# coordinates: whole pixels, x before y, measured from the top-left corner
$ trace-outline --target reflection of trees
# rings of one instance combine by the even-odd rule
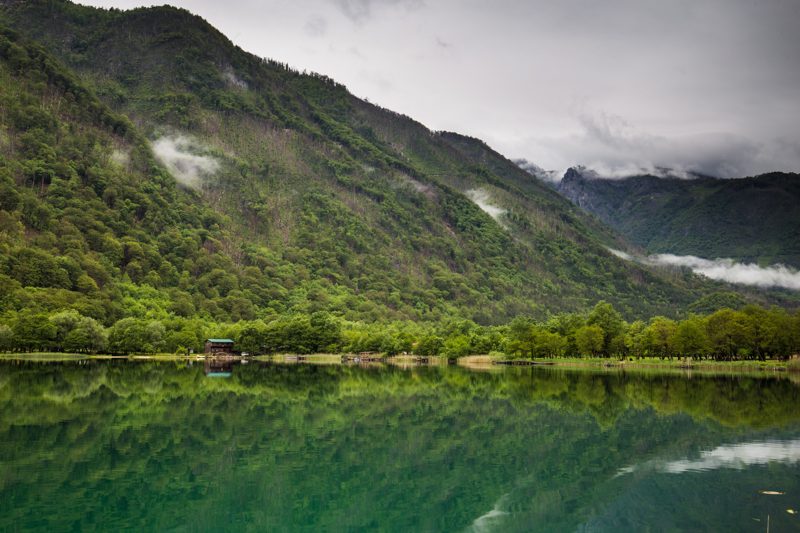
[[[225,380],[205,379],[202,365],[106,362],[78,364],[4,364],[0,373],[0,480],[0,528],[7,528],[21,517],[39,517],[42,527],[57,529],[104,527],[164,529],[182,526],[205,529],[247,522],[257,528],[364,528],[377,522],[395,524],[398,529],[457,529],[489,510],[500,495],[514,489],[511,499],[544,522],[574,528],[572,511],[593,505],[582,500],[588,494],[603,499],[599,483],[630,462],[631,455],[687,446],[728,432],[716,424],[699,424],[684,416],[652,416],[688,412],[697,421],[711,420],[738,427],[780,427],[797,421],[797,388],[787,381],[744,379],[700,379],[517,369],[498,374],[471,373],[460,369],[421,368],[410,371],[319,366],[240,366]]]

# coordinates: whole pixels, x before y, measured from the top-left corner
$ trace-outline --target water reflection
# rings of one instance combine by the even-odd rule
[[[238,361],[235,361],[229,358],[218,358],[206,357],[204,360],[204,372],[207,377],[214,378],[230,378],[233,374],[233,370],[234,364],[238,364]]]
[[[789,381],[612,374],[524,368],[490,373],[443,367],[395,368],[258,364],[241,365],[229,360],[187,366],[153,362],[91,361],[85,364],[0,363],[0,530],[223,530],[326,531],[355,530],[415,531],[485,531],[642,530],[654,524],[668,524],[663,529],[732,530],[774,511],[755,490],[778,487],[787,499],[800,497],[798,388]],[[739,467],[709,469],[713,461]],[[214,373],[229,374],[226,379],[207,379]],[[673,469],[665,477],[658,468]]]
[[[620,474],[626,474],[635,472],[639,470],[653,470],[659,472],[674,474],[689,472],[701,472],[723,468],[742,469],[752,465],[765,465],[769,463],[776,463],[795,464],[800,462],[800,439],[782,441],[776,440],[761,441],[719,446],[711,450],[701,451],[699,459],[684,459],[669,461],[651,461],[638,465],[628,466],[620,470]]]

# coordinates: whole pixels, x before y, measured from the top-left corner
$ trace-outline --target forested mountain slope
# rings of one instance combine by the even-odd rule
[[[767,264],[779,263],[800,267],[800,174],[774,173],[740,179],[725,180],[709,178],[688,179],[635,176],[623,179],[604,179],[588,176],[579,170],[570,168],[557,188],[568,198],[619,231],[632,242],[652,253],[668,253],[699,256],[708,258],[729,257],[743,261]]]
[[[439,319],[458,316],[495,324],[516,315],[585,309],[604,297],[628,315],[671,314],[721,287],[683,272],[660,271],[622,261],[605,250],[619,242],[605,227],[477,139],[430,131],[417,122],[354,98],[344,87],[323,76],[302,74],[243,52],[200,18],[171,7],[111,12],[57,1],[0,1],[0,78],[0,174],[3,203],[0,213],[0,279],[3,310],[52,311],[69,306],[109,324],[123,316],[198,315],[222,321],[324,310],[349,319]]]

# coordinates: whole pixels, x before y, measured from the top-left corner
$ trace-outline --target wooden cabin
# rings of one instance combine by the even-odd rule
[[[211,338],[206,340],[204,353],[208,355],[235,355],[233,350],[234,344],[234,340],[223,338]]]

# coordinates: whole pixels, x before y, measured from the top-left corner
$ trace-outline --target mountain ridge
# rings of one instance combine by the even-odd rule
[[[44,287],[27,289],[22,275],[7,257],[32,247],[45,254],[76,255],[82,260],[107,253],[96,240],[115,242],[124,249],[121,260],[110,252],[95,275],[107,280],[100,293],[111,313],[95,314],[105,322],[133,313],[197,313],[221,320],[324,311],[353,320],[470,318],[480,323],[498,323],[520,314],[543,316],[553,312],[586,309],[602,298],[613,302],[627,316],[661,313],[676,314],[694,301],[729,287],[705,281],[687,273],[626,263],[606,250],[622,243],[614,233],[478,139],[445,132],[432,132],[414,120],[355,98],[340,84],[323,75],[306,75],[242,51],[199,17],[173,7],[105,11],[60,1],[11,2],[0,1],[0,23],[13,27],[18,37],[6,35],[15,47],[38,47],[22,41],[35,38],[55,57],[44,62],[63,62],[90,95],[135,130],[138,144],[131,146],[109,137],[105,143],[95,182],[75,180],[58,172],[36,192],[26,186],[24,167],[30,163],[14,141],[5,149],[12,157],[7,184],[37,208],[52,209],[55,217],[75,225],[51,196],[53,180],[79,206],[79,197],[104,204],[96,237],[75,236],[80,252],[52,246],[59,228],[50,224],[38,230],[45,238],[17,234],[6,243],[2,272],[20,301]],[[190,147],[177,153],[183,165],[211,160],[215,168],[194,187],[165,183],[164,160],[157,164],[152,151],[157,140],[168,139],[179,149],[181,137]],[[15,73],[7,53],[3,59],[9,86],[31,87],[24,74]],[[117,188],[133,191],[121,204],[104,181],[104,174],[119,175]],[[148,294],[137,312],[133,303],[118,305],[120,287],[130,294]],[[86,127],[50,112],[58,133]],[[118,206],[132,208],[131,236],[120,226]],[[159,209],[167,216],[162,227],[136,228]],[[499,211],[492,211],[470,199],[473,190]],[[181,219],[183,210],[196,212],[197,222]],[[751,300],[766,301],[763,293],[744,291]],[[3,124],[14,139],[19,131],[15,124]],[[142,207],[148,194],[158,209]],[[55,157],[60,165],[70,164],[66,155]],[[58,148],[58,136],[43,145]],[[58,88],[53,98],[60,103],[64,97]],[[37,96],[44,103],[50,87]]]
[[[800,263],[800,207],[800,174],[777,172],[736,179],[723,179],[700,177],[693,179],[667,178],[650,175],[632,176],[625,178],[606,178],[589,175],[576,168],[570,168],[556,188],[574,203],[617,230],[634,244],[651,253],[667,253],[714,258],[732,258],[740,261],[762,264],[786,264],[798,268]]]

